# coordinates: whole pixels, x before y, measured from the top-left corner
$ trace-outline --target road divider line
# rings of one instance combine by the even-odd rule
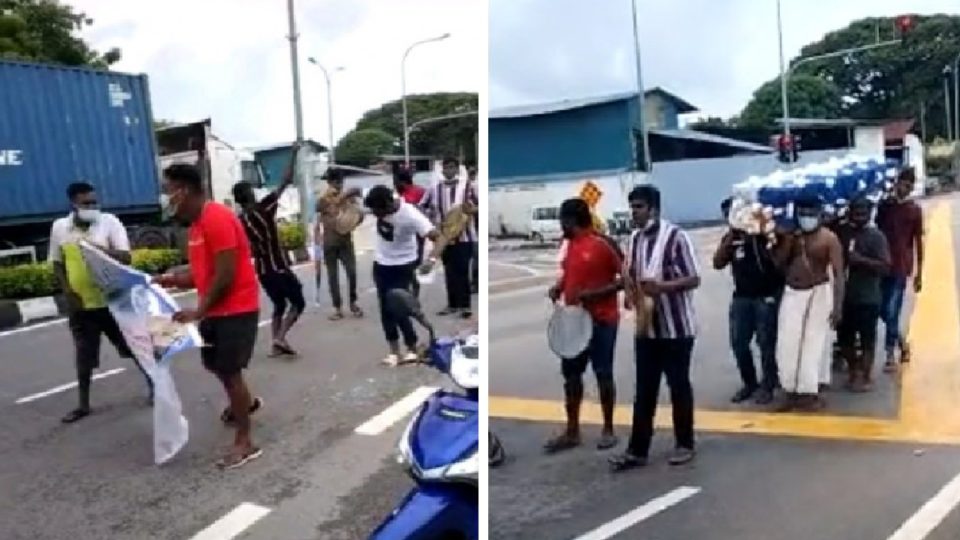
[[[69,390],[77,386],[77,382],[73,382],[67,384],[61,385],[45,391],[31,395],[18,399],[15,403],[18,405],[25,404],[52,395]],[[127,368],[116,368],[104,372],[95,374],[92,376],[92,380],[97,380],[101,379],[124,372]]]
[[[419,407],[425,400],[438,389],[435,387],[420,387],[415,390],[380,413],[362,424],[355,429],[355,433],[363,435],[369,435],[373,436],[378,435],[385,431]]]
[[[946,517],[960,502],[960,474],[958,474],[933,497],[928,501],[899,528],[888,540],[923,540],[941,524]]]
[[[575,539],[576,540],[606,540],[675,505],[699,493],[701,488],[683,486],[652,500],[637,508]]]
[[[229,540],[239,535],[255,523],[270,513],[271,509],[245,501],[205,529],[193,536],[190,540]]]

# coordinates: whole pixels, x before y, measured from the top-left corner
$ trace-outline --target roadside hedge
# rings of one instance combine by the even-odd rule
[[[51,264],[47,263],[39,263],[7,267],[0,267],[0,299],[17,300],[54,295],[60,292]],[[141,271],[151,274],[156,274],[183,263],[183,258],[180,251],[173,249],[137,249],[132,252],[132,266]]]
[[[278,230],[281,246],[285,251],[294,251],[302,249],[306,247],[306,234],[301,224],[296,223],[278,224]]]

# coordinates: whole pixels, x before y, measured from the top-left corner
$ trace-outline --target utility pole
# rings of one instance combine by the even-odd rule
[[[631,0],[634,44],[639,113],[641,136],[642,140],[643,162],[640,164],[647,173],[652,171],[648,137],[648,131],[646,126],[645,111],[645,92],[642,79],[642,66],[639,33],[637,19],[637,9],[636,0]]]
[[[953,141],[954,136],[952,130],[952,126],[951,105],[949,84],[950,68],[948,65],[944,70],[944,89],[945,111],[945,116],[946,136],[948,141]]]
[[[922,99],[920,102],[920,112],[921,134],[921,143],[926,145],[926,119],[925,114],[926,104]]]
[[[791,134],[791,130],[789,114],[787,73],[786,64],[784,53],[781,0],[777,0],[777,16],[779,49],[780,71],[781,94],[783,122],[784,136],[789,139]]]
[[[300,86],[300,79],[297,42],[298,38],[296,27],[294,0],[287,0],[290,49],[290,54],[292,74],[295,126],[296,130],[296,143],[304,142],[302,104]],[[298,153],[295,173],[299,177],[297,182],[300,199],[300,220],[305,229],[308,239],[310,236],[310,223],[312,222],[314,207],[311,200],[308,176],[301,166],[303,153]]]

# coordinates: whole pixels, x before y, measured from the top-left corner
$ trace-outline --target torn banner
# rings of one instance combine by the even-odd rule
[[[195,325],[174,323],[171,318],[179,309],[175,300],[162,288],[151,283],[151,276],[118,263],[92,244],[80,242],[80,250],[94,280],[104,292],[111,312],[118,324],[131,350],[153,381],[155,389],[154,406],[154,461],[159,465],[169,460],[186,444],[189,434],[188,423],[182,412],[182,408],[170,367],[170,360],[181,352],[201,346],[202,341]]]

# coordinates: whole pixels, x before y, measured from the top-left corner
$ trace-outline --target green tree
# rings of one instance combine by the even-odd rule
[[[342,138],[336,148],[336,158],[338,163],[350,164],[366,168],[380,156],[398,151],[397,138],[382,129],[374,128],[367,128],[352,131]]]
[[[78,66],[89,66],[104,69],[119,61],[121,54],[119,49],[114,48],[104,53],[94,50],[78,35],[84,28],[93,24],[92,19],[68,5],[55,0],[0,0],[0,58]]]
[[[791,117],[800,118],[839,118],[842,113],[842,97],[839,89],[830,81],[810,75],[798,74],[791,77],[789,81],[789,104]],[[779,78],[766,83],[755,92],[752,99],[740,116],[740,125],[753,128],[773,126],[775,120],[782,118],[782,92]]]
[[[410,137],[411,153],[415,155],[444,156],[463,156],[467,162],[475,162],[477,158],[476,153],[478,122],[476,115],[423,124],[412,131]],[[413,125],[419,121],[459,113],[466,113],[478,110],[478,95],[471,93],[434,93],[428,94],[407,96],[408,118],[408,125]],[[374,129],[390,135],[394,140],[399,141],[400,147],[394,151],[402,152],[403,132],[402,100],[396,100],[387,103],[376,109],[367,112],[358,122],[354,131]],[[336,158],[340,161],[344,159],[339,150]]]
[[[954,60],[960,48],[960,16],[948,15],[915,16],[913,29],[903,44],[831,59],[813,61],[797,68],[793,78],[802,75],[816,77],[832,83],[840,92],[839,116],[867,119],[908,118],[917,117],[922,106],[926,111],[927,131],[932,136],[945,134],[943,83],[943,67]],[[828,34],[822,39],[803,48],[799,58],[805,58],[898,37],[892,18],[865,18],[852,23],[845,28]],[[801,112],[791,105],[791,116],[802,116]]]

